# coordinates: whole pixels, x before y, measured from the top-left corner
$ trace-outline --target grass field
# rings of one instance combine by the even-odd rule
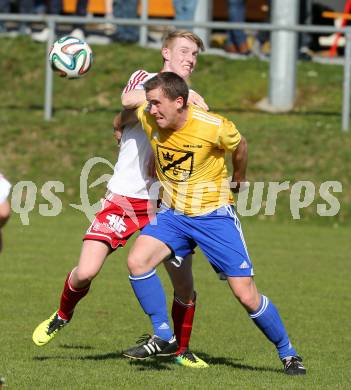
[[[38,196],[29,215],[29,226],[24,226],[16,212],[4,230],[5,250],[0,256],[0,376],[5,376],[8,390],[51,389],[108,389],[127,388],[244,389],[351,389],[350,366],[351,337],[349,333],[351,269],[350,263],[351,179],[351,136],[340,132],[342,67],[299,62],[296,108],[289,114],[271,116],[256,110],[255,103],[267,93],[268,64],[256,60],[236,61],[210,56],[201,56],[191,86],[205,96],[211,108],[233,119],[249,143],[249,179],[253,181],[287,181],[309,180],[317,186],[328,179],[342,182],[343,192],[336,195],[342,207],[335,217],[318,217],[315,210],[320,197],[302,212],[302,220],[292,220],[287,193],[278,198],[277,214],[267,217],[262,210],[256,216],[241,218],[260,289],[279,307],[292,340],[305,361],[309,374],[303,378],[288,378],[281,373],[282,367],[272,346],[267,342],[233,298],[225,283],[218,281],[199,250],[195,255],[194,272],[199,297],[192,343],[192,349],[211,364],[210,369],[195,371],[176,366],[169,361],[152,360],[142,363],[131,363],[120,356],[122,349],[134,344],[136,337],[152,329],[132,294],[125,264],[127,250],[120,250],[109,259],[88,296],[78,307],[73,321],[52,344],[40,349],[31,342],[33,328],[56,309],[66,273],[74,266],[79,255],[80,240],[89,222],[82,213],[69,207],[70,203],[80,204],[79,176],[85,162],[91,157],[100,156],[114,163],[118,152],[111,135],[111,122],[115,113],[121,109],[119,95],[131,72],[141,66],[151,71],[158,71],[160,59],[156,51],[117,45],[94,47],[95,64],[87,77],[76,82],[55,78],[54,119],[50,122],[43,122],[44,70],[45,46],[35,44],[26,38],[0,40],[0,168],[14,184],[20,181],[32,181],[38,189]],[[58,216],[50,218],[39,215],[39,203],[45,203],[39,193],[43,184],[51,179],[64,182],[64,192],[58,194],[64,208]],[[102,164],[94,168],[88,183],[111,170]],[[88,191],[95,202],[104,192],[104,183]],[[173,292],[164,271],[159,269],[169,298]]]
[[[52,122],[43,122],[45,45],[37,45],[27,38],[12,40],[0,39],[0,86],[0,115],[1,147],[0,166],[14,182],[21,180],[33,180],[39,187],[48,180],[59,180],[65,183],[65,191],[61,196],[65,205],[76,202],[79,195],[79,175],[85,161],[92,156],[101,156],[114,163],[116,153],[111,134],[111,124],[114,114],[121,109],[120,93],[132,71],[142,66],[150,71],[158,71],[160,67],[160,57],[158,51],[119,45],[93,47],[95,55],[95,63],[89,74],[82,80],[65,80],[55,77],[54,94],[54,118]],[[343,69],[339,66],[328,66],[312,63],[299,63],[298,67],[296,108],[290,114],[272,115],[259,112],[255,107],[255,103],[268,94],[268,64],[254,59],[246,61],[234,61],[204,54],[199,59],[198,68],[192,77],[192,87],[203,95],[212,109],[218,111],[233,120],[249,142],[249,166],[248,179],[252,181],[289,181],[310,180],[316,185],[317,193],[315,201],[303,211],[303,219],[325,224],[349,224],[351,217],[351,164],[351,136],[341,132],[341,113]],[[341,203],[340,212],[333,218],[316,218],[316,204],[320,198],[317,191],[321,182],[335,180],[342,182],[343,192],[335,194]],[[267,219],[292,220],[288,205],[288,194],[283,192],[278,199],[279,213]],[[101,195],[102,189],[98,187],[94,192],[97,199]],[[107,168],[97,167],[97,177]]]
[[[244,222],[247,241],[255,264],[256,280],[261,290],[271,298],[280,309],[291,337],[308,367],[308,376],[301,378],[287,377],[281,373],[281,365],[272,346],[267,342],[233,298],[225,282],[219,281],[200,252],[195,256],[194,270],[199,298],[192,342],[193,350],[208,361],[212,367],[205,370],[192,370],[177,366],[166,360],[152,360],[140,363],[133,363],[120,357],[121,350],[133,344],[138,335],[151,330],[147,319],[139,308],[129,285],[125,263],[126,250],[120,250],[109,259],[100,275],[94,282],[91,293],[78,306],[74,319],[50,345],[38,349],[31,341],[31,334],[35,326],[56,308],[66,272],[72,268],[79,253],[80,239],[88,222],[77,212],[67,212],[56,218],[33,217],[30,227],[21,227],[17,219],[12,220],[5,232],[6,252],[1,256],[0,359],[0,373],[7,378],[8,389],[61,389],[174,388],[199,389],[203,388],[318,389],[345,389],[351,386],[348,356],[350,352],[349,314],[351,307],[349,298],[350,264],[345,261],[349,256],[349,230],[345,228],[331,229],[304,224],[271,224],[267,230],[267,223],[249,219]],[[171,289],[164,271],[160,270],[169,296]]]

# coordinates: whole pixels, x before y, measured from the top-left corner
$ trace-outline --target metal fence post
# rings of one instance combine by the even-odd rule
[[[196,8],[194,18],[194,22],[207,22],[212,19],[212,1],[204,0],[200,0],[197,5]],[[194,33],[198,35],[202,40],[206,49],[209,47],[209,36],[210,30],[207,28],[200,27],[196,27],[195,29],[194,27]]]
[[[44,120],[52,120],[52,112],[53,90],[53,72],[50,66],[48,59],[48,54],[54,42],[56,22],[50,18],[48,21],[49,37],[47,43],[47,49],[45,55],[46,69],[45,90],[44,113]]]
[[[345,35],[346,39],[346,44],[344,62],[344,68],[343,91],[343,98],[342,119],[342,132],[349,132],[350,108],[350,89],[351,73],[350,69],[351,65],[351,31],[349,28]]]
[[[297,40],[297,33],[293,31],[276,30],[271,33],[271,43],[272,47],[270,65],[269,102],[272,107],[281,110],[287,111],[293,108],[295,96],[296,72]],[[283,27],[288,25],[293,26],[297,24],[298,12],[298,0],[273,0],[272,5],[272,24]]]
[[[148,28],[146,25],[142,25],[140,28],[139,41],[140,46],[145,47],[147,44]],[[148,0],[142,0],[141,3],[141,22],[144,22],[148,20]]]

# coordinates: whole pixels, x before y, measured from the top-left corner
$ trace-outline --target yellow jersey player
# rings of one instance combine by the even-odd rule
[[[149,357],[170,355],[177,350],[177,342],[170,329],[163,289],[156,272],[155,267],[164,260],[174,256],[178,259],[184,259],[198,245],[213,266],[226,275],[230,288],[256,325],[276,347],[278,354],[284,365],[284,372],[289,375],[301,375],[307,372],[290,341],[277,309],[267,297],[259,293],[253,279],[253,266],[247,250],[240,224],[235,212],[229,183],[225,184],[227,175],[224,158],[226,150],[231,152],[234,172],[231,180],[239,185],[246,180],[247,152],[246,141],[240,134],[233,123],[221,116],[207,112],[187,104],[189,90],[183,79],[172,72],[164,72],[157,75],[144,84],[148,104],[137,109],[137,115],[151,143],[155,157],[157,174],[164,191],[163,204],[155,219],[143,229],[129,253],[128,261],[129,277],[135,294],[145,313],[149,315],[153,326],[153,335],[142,340],[142,343],[125,351],[124,356],[135,359],[144,359]],[[159,333],[160,323],[163,329],[168,329],[168,333]]]

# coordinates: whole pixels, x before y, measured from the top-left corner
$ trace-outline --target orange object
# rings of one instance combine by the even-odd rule
[[[172,18],[175,16],[175,12],[173,6],[172,0],[149,0],[148,3],[148,15],[152,17],[167,18]],[[138,15],[142,14],[141,13],[141,1],[139,1],[138,10]]]
[[[94,14],[105,14],[105,0],[89,0],[88,3],[88,12]],[[63,0],[63,9],[65,13],[75,13],[77,4],[77,0]]]
[[[174,18],[175,13],[172,0],[149,0],[148,5],[148,14],[150,17],[167,18]],[[246,19],[251,20],[260,21],[265,20],[268,12],[267,4],[267,0],[246,0]],[[227,20],[228,16],[228,9],[227,0],[217,0],[213,2],[213,20]],[[88,5],[88,12],[94,14],[100,14],[104,15],[106,10],[105,0],[89,0]],[[63,9],[65,13],[75,13],[77,0],[63,0]],[[138,10],[138,14],[141,15],[141,1],[139,1]]]
[[[331,57],[335,57],[337,53],[338,41],[341,35],[341,33],[337,33],[333,44],[331,47],[329,52],[330,56]],[[348,0],[345,5],[344,10],[344,14],[346,14],[350,13],[351,9],[351,0]],[[346,25],[347,21],[347,20],[344,15],[342,18],[341,26],[343,27]]]
[[[340,18],[345,18],[347,20],[351,20],[351,14],[349,13],[333,12],[329,11],[325,11],[322,13],[322,17],[327,18],[337,19]]]
[[[174,10],[172,0],[149,0],[148,5],[148,11],[150,17],[174,18]],[[105,0],[88,0],[88,12],[95,14],[105,14]],[[77,2],[77,0],[63,0],[63,8],[65,13],[75,13]],[[141,15],[141,1],[139,1],[138,10],[138,14]]]

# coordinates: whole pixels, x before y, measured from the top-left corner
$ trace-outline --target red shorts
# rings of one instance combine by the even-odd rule
[[[108,193],[102,201],[102,209],[96,215],[94,220],[82,240],[95,240],[107,242],[113,250],[120,246],[124,246],[128,239],[137,231],[141,229],[151,221],[155,217],[156,206],[153,201],[145,199],[139,199],[127,197],[111,193]]]

